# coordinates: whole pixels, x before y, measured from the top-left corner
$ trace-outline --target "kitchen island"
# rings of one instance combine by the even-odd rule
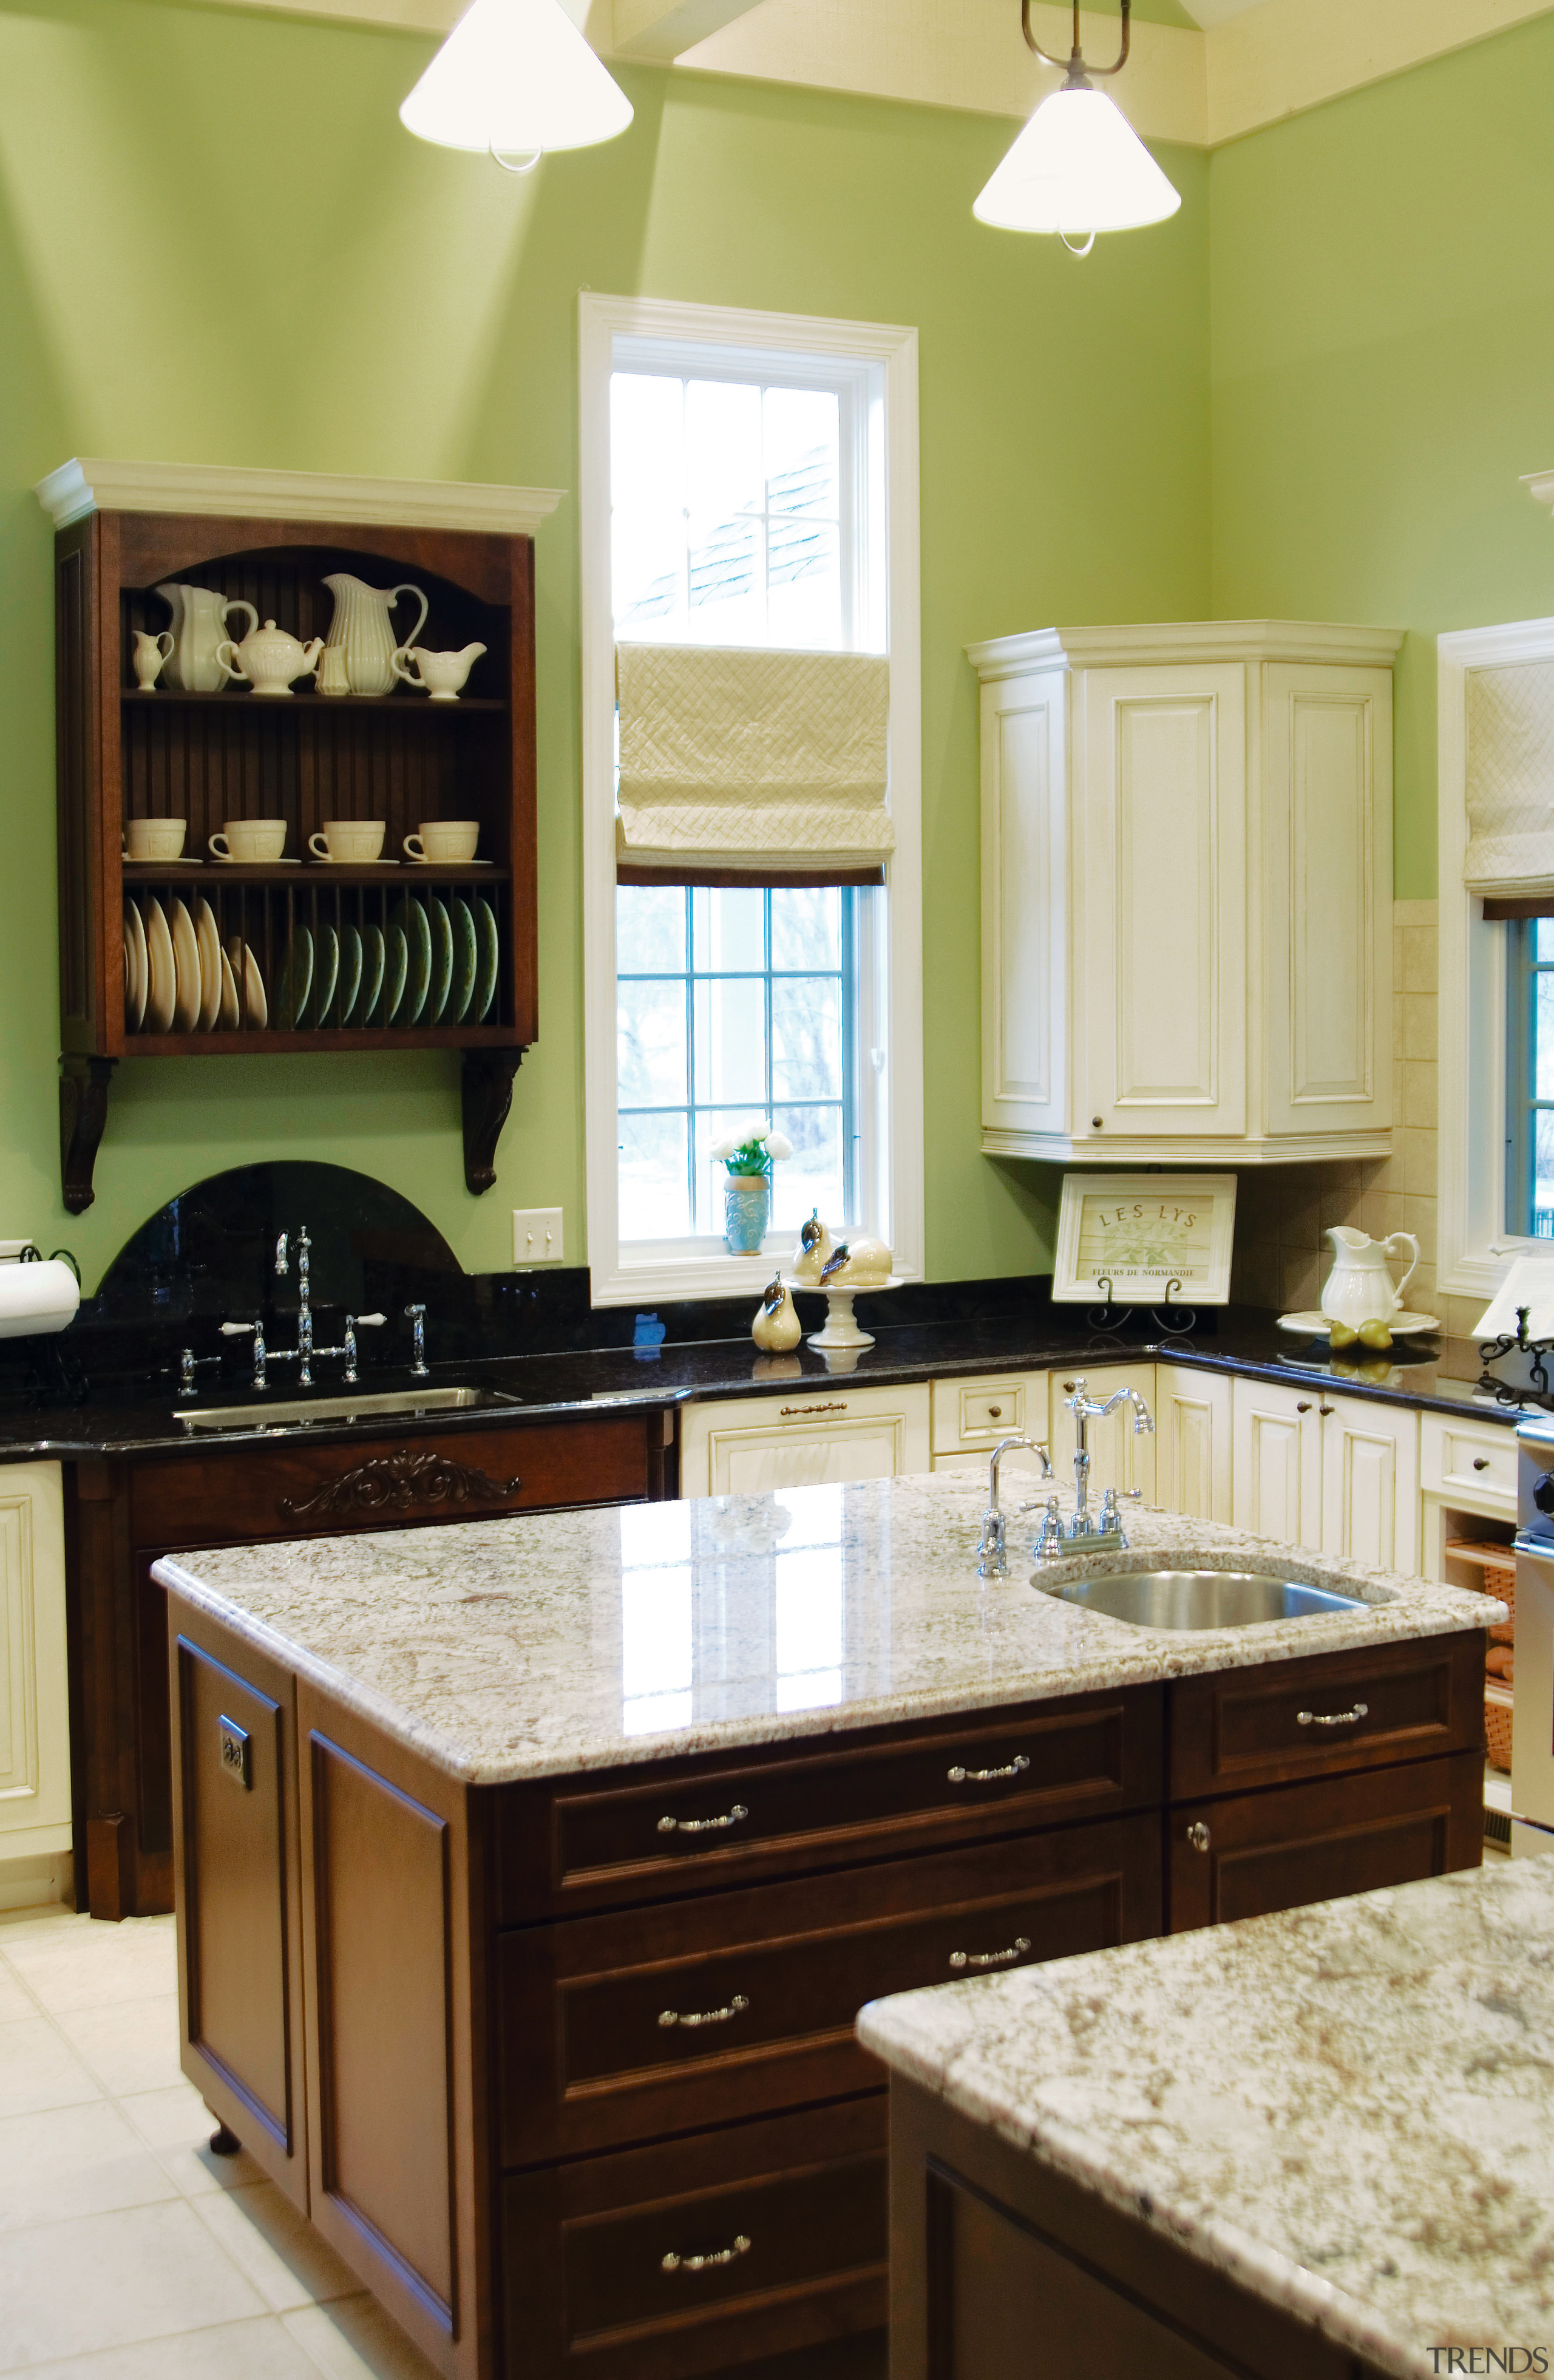
[[[963,2380],[1005,2369],[1038,2303],[1050,2380],[1245,2374],[1332,2380],[1473,2371],[1536,2373],[1554,2367],[1554,1863],[1531,1858],[940,1991],[916,1993],[864,2010],[860,2035],[892,2068],[892,2380]]]
[[[1130,1551],[1053,1564],[1047,1585],[1106,1567],[1257,1568],[1352,1596],[1359,1608],[1235,1630],[1143,1631],[1033,1590],[1025,1560],[985,1584],[974,1569],[984,1482],[948,1472],[929,1477],[243,1547],[158,1562],[170,1601],[183,2063],[215,2111],[449,2375],[673,2380],[792,2352],[827,2372],[885,2321],[884,2102],[880,2069],[854,2038],[857,2008],[889,1991],[1055,1958],[1477,1864],[1484,1629],[1502,1609],[1490,1600],[1158,1512],[1129,1513]]]

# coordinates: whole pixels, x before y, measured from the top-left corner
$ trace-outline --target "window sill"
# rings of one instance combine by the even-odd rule
[[[676,1302],[747,1295],[757,1302],[777,1268],[791,1270],[795,1234],[770,1234],[760,1254],[732,1255],[716,1243],[693,1246],[647,1243],[623,1245],[613,1267],[590,1269],[590,1303],[596,1307],[627,1305],[651,1299]],[[822,1294],[810,1284],[799,1284],[801,1293],[811,1296]],[[897,1266],[895,1279],[917,1278]]]

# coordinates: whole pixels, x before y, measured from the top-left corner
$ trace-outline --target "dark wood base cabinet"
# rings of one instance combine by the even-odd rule
[[[167,1597],[149,1572],[160,1556],[216,1546],[477,1520],[534,1510],[659,1499],[675,1493],[674,1412],[670,1409],[459,1429],[401,1429],[396,1436],[319,1444],[273,1442],[248,1450],[212,1443],[176,1455],[79,1462],[67,1467],[67,1566],[71,1648],[76,1869],[91,1915],[110,1920],[164,1912],[174,1908],[173,1813],[166,1659]]]
[[[923,2089],[893,2076],[890,2092],[891,2254],[890,2380],[993,2380],[1040,2372],[1041,2380],[1381,2380],[1377,2369],[1185,2252],[1159,2233],[1038,2164]]]
[[[1477,1633],[1256,1671],[1281,1779],[1184,1801],[1171,1798],[1185,1688],[1149,1686],[504,1787],[466,1789],[174,1598],[170,1671],[184,2070],[235,2133],[451,2380],[677,2380],[737,2371],[747,2380],[882,2380],[888,2259],[895,2268],[892,2380],[981,2380],[1026,2370],[1038,2337],[1049,2376],[1356,2380],[1352,2362],[1289,2361],[1271,2319],[1185,2299],[1101,2237],[1020,2191],[1034,2170],[971,2131],[925,2148],[934,2105],[892,2128],[894,2242],[888,2247],[884,2071],[855,2040],[857,2007],[881,1995],[1475,1863],[1484,1645]],[[1390,1758],[1300,1729],[1297,1709],[1376,1701]],[[739,1831],[665,1829],[662,1820],[704,1820],[739,1803]],[[1292,1742],[1276,1724],[1290,1695]]]

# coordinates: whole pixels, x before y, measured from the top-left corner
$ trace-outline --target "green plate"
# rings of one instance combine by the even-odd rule
[[[473,994],[478,966],[478,940],[474,917],[467,903],[458,896],[452,896],[450,904],[454,945],[454,966],[448,1002],[443,1022],[455,1026],[463,1023]]]
[[[392,1025],[396,1022],[406,989],[408,968],[408,946],[403,927],[391,923],[386,936],[386,965],[381,1014],[374,1020],[380,1025]]]
[[[421,1022],[431,983],[432,968],[432,934],[427,913],[420,901],[407,897],[397,905],[393,919],[405,937],[407,949],[408,973],[400,1014],[394,1021],[408,1027]]]
[[[296,925],[283,961],[275,1004],[277,1028],[284,1031],[299,1029],[307,1010],[314,971],[314,951],[311,934],[305,925]]]
[[[356,925],[346,924],[341,929],[338,1024],[345,1026],[350,1022],[361,984],[364,954],[361,936]]]
[[[375,924],[370,924],[363,929],[362,981],[358,1021],[363,1026],[380,1024],[384,1020],[377,1014],[383,985],[386,958],[385,940],[382,929]]]
[[[479,960],[469,1021],[476,1025],[483,1023],[496,991],[499,969],[499,941],[495,915],[486,900],[479,897],[474,905],[479,943]]]
[[[304,1021],[310,1029],[321,1029],[328,1022],[338,982],[341,957],[339,937],[334,928],[327,923],[314,929],[315,963],[312,992]]]
[[[430,896],[428,904],[432,939],[432,975],[425,1021],[434,1025],[443,1022],[455,965],[455,937],[447,908],[439,897]]]

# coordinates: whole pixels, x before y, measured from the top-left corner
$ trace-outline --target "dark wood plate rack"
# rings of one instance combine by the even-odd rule
[[[443,1048],[462,1053],[465,1177],[472,1194],[489,1189],[519,1061],[537,1037],[536,791],[532,537],[456,529],[101,509],[61,528],[55,539],[61,996],[61,1152],[65,1205],[73,1213],[88,1208],[114,1070],[124,1057]],[[425,589],[431,609],[418,641],[434,650],[486,644],[457,702],[435,702],[402,685],[385,697],[321,697],[309,678],[287,698],[256,697],[236,683],[213,695],[137,687],[131,664],[134,631],[167,625],[159,582],[195,583],[246,601],[304,640],[327,633],[334,604],[324,576],[342,570],[382,587],[409,579]],[[285,1030],[278,1021],[281,963],[296,926],[384,923],[408,893],[485,900],[497,921],[497,990],[483,1023],[364,1026],[330,1015]],[[124,903],[131,892],[211,903],[224,946],[236,934],[255,953],[270,1003],[270,1023],[181,1033],[128,1030],[124,995]],[[386,860],[426,819],[479,819],[482,866],[333,866],[310,859],[309,837],[329,819],[384,819]],[[235,866],[210,859],[207,838],[231,818],[285,818],[289,866]],[[188,820],[185,866],[131,862],[122,856],[125,822],[159,815]]]

